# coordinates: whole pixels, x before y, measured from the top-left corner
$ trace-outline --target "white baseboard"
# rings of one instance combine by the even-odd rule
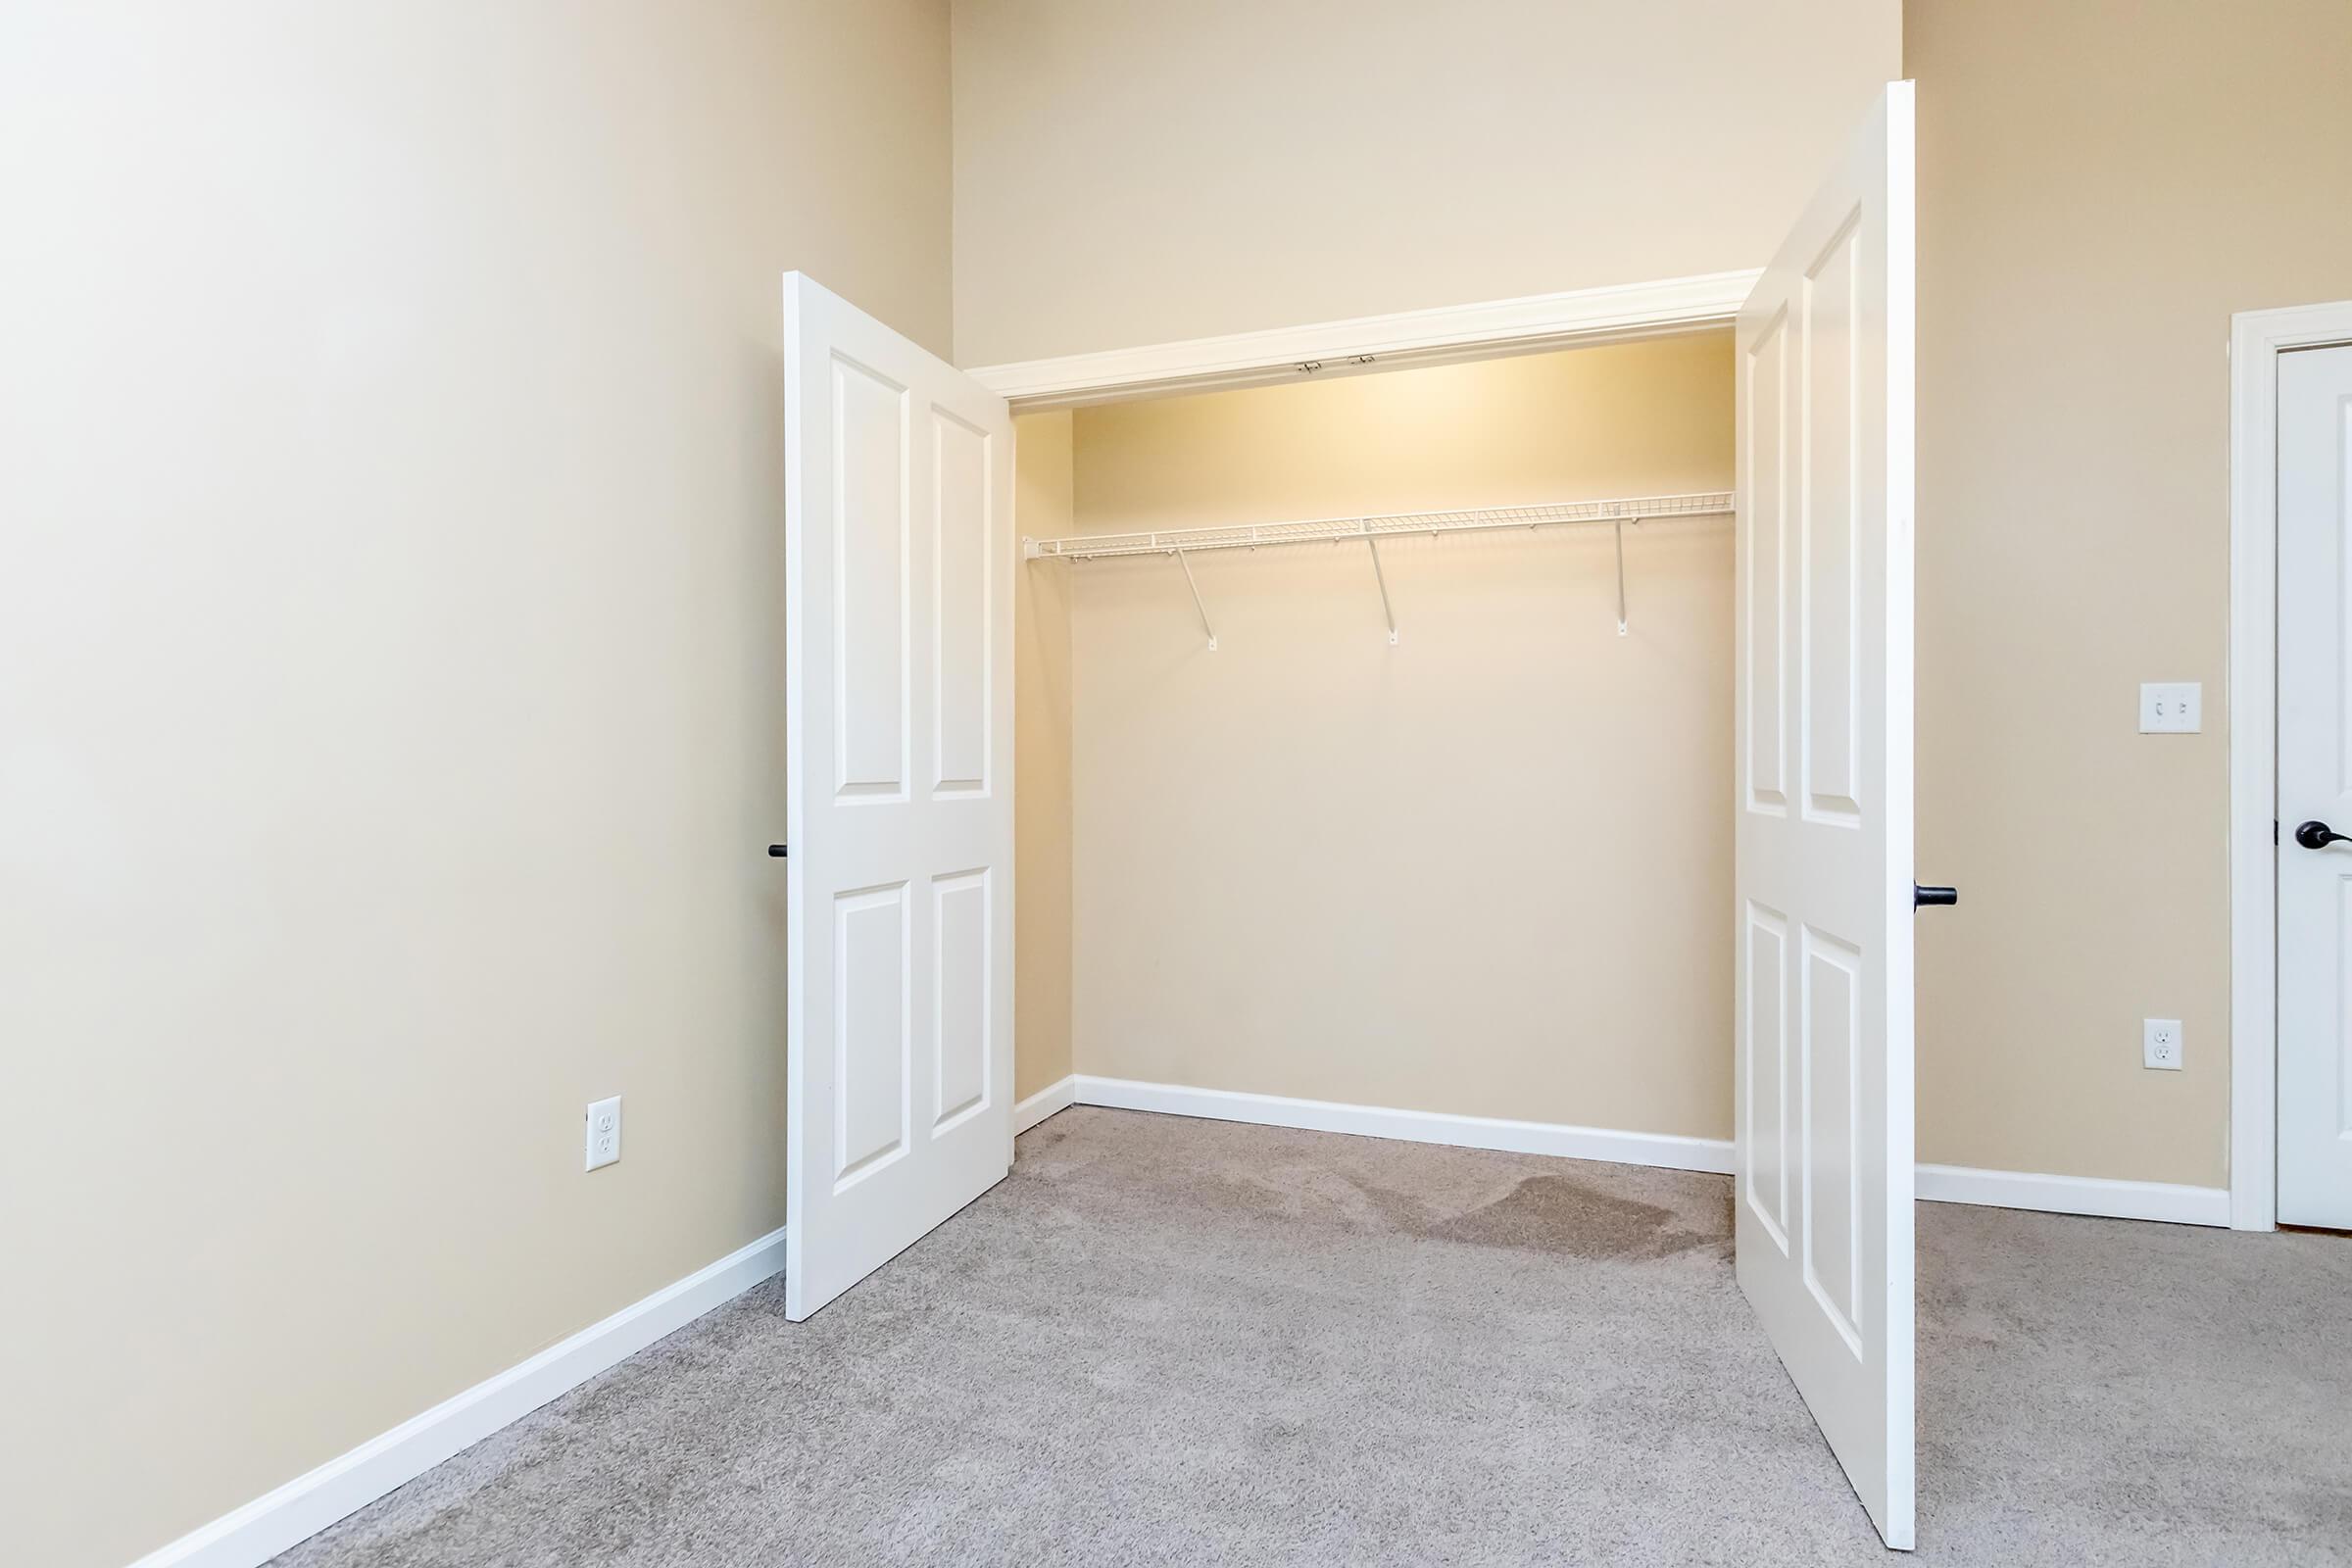
[[[1408,1110],[1080,1075],[1075,1078],[1076,1103],[1444,1145],[1728,1174],[1734,1170],[1734,1147],[1730,1141]],[[1916,1167],[1917,1200],[2127,1219],[2221,1226],[2230,1224],[2229,1190],[2133,1181],[2060,1176],[1926,1164]]]
[[[1077,1075],[1077,1103],[1451,1146],[1599,1160],[1726,1174],[1732,1170],[1732,1147],[1728,1141],[1371,1106],[1083,1075]]]
[[[1017,1102],[1013,1114],[1013,1129],[1016,1136],[1029,1130],[1053,1115],[1076,1102],[1077,1074],[1070,1074],[1057,1082]]]
[[[2229,1190],[2150,1182],[2027,1173],[1922,1163],[1917,1168],[1917,1197],[1922,1200],[1961,1203],[2114,1218],[2227,1227],[2230,1222]]]
[[[254,1568],[783,1269],[786,1234],[781,1228],[730,1254],[138,1560],[132,1568]]]

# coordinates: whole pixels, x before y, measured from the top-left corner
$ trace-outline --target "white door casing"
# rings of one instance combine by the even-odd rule
[[[1012,1155],[1012,432],[1006,404],[953,368],[797,272],[784,278],[787,407],[786,620],[789,892],[786,1315],[806,1318],[1004,1177]]]
[[[1737,1278],[1887,1546],[1914,1545],[1912,577],[1914,233],[1913,85],[1892,82],[1782,247],[1738,318],[1737,732]]]
[[[2352,834],[2352,642],[2344,609],[2352,584],[2352,345],[2288,351],[2277,356],[2278,690],[2278,1221],[2284,1224],[2352,1230],[2352,1014],[2345,1003],[2347,959],[2352,959],[2352,843],[2301,844],[2296,829],[2311,820]]]

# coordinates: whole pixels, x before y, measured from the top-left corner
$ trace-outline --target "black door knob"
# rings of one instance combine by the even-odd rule
[[[1914,883],[1914,907],[1957,906],[1958,898],[1958,889],[1948,886],[1925,886]]]
[[[783,844],[772,844],[767,847],[767,857],[780,858],[788,857],[788,846]]]
[[[2320,850],[2331,843],[2341,841],[2352,842],[2352,836],[2335,832],[2324,820],[2312,819],[2302,823],[2293,831],[2296,842],[2306,849]]]

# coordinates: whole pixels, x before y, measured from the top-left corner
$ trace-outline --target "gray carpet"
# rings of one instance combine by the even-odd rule
[[[1078,1108],[1026,1134],[1011,1178],[806,1325],[787,1324],[775,1282],[725,1306],[279,1558],[281,1568],[815,1564],[1891,1564],[1741,1300],[1730,1268],[1730,1183],[1721,1178]],[[1920,1564],[2216,1565],[2352,1563],[2352,1243],[1921,1204]]]

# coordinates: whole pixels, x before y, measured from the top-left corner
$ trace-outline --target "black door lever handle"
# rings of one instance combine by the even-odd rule
[[[1914,907],[1957,906],[1958,898],[1958,889],[1948,886],[1926,886],[1914,883]]]
[[[779,858],[787,858],[788,852],[788,846],[784,844],[772,844],[767,847],[767,857]]]
[[[2352,836],[2335,832],[2328,823],[2317,818],[2300,823],[2294,831],[2294,838],[2299,845],[2309,850],[2320,850],[2334,842],[2352,842]]]

